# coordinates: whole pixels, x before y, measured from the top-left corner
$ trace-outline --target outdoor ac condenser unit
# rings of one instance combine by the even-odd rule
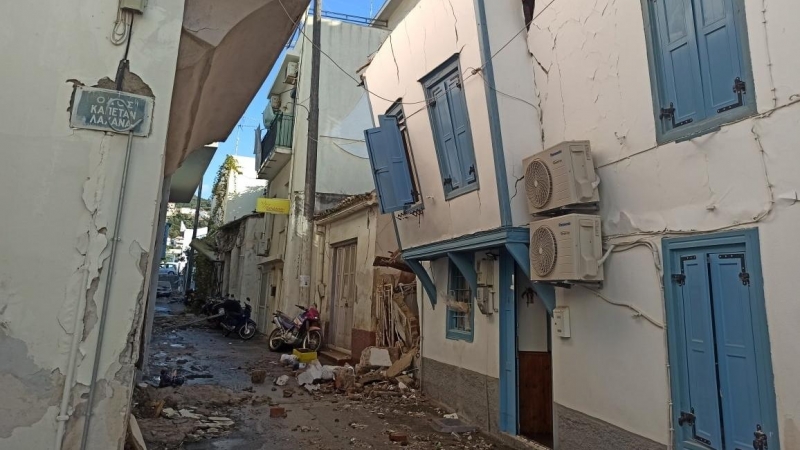
[[[567,215],[530,222],[530,253],[531,277],[532,281],[572,282],[600,282],[604,279],[603,267],[600,263],[602,256],[601,218],[595,215],[581,214],[567,214]]]
[[[285,78],[284,83],[294,85],[296,82],[298,74],[298,62],[288,62],[286,69]]]
[[[560,209],[593,206],[599,202],[598,181],[594,166],[589,141],[572,141],[559,144],[545,151],[525,159],[523,163],[525,170],[525,184],[530,214],[537,215]]]

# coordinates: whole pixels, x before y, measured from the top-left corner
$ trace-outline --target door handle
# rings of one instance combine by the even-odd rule
[[[694,425],[696,420],[696,416],[692,413],[688,413],[683,411],[681,411],[678,421],[679,426],[690,425]]]

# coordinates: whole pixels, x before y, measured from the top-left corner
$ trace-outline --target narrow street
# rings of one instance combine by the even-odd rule
[[[332,382],[324,383],[312,394],[298,385],[292,368],[280,364],[280,354],[269,352],[263,335],[246,342],[225,335],[204,322],[186,327],[172,328],[176,325],[191,322],[202,317],[184,313],[182,302],[158,300],[151,351],[151,379],[137,387],[134,396],[134,412],[149,450],[182,449],[193,450],[234,449],[239,450],[288,449],[386,448],[396,444],[415,449],[500,449],[507,448],[478,433],[439,433],[432,428],[432,420],[449,412],[437,408],[418,391],[389,391],[393,395],[378,395],[377,391],[345,394],[335,392]],[[185,385],[157,388],[162,369],[174,371],[185,379]],[[253,384],[250,373],[259,369],[267,371],[264,384]],[[272,408],[285,408],[285,417],[270,418]],[[282,375],[289,375],[286,386],[275,386],[274,381]],[[407,444],[389,441],[393,432],[400,441],[407,439]]]

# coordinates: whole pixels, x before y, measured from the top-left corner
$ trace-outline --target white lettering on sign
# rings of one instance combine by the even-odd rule
[[[96,98],[97,104],[91,105],[90,110],[89,124],[108,126],[118,129],[126,129],[136,125],[137,119],[137,114],[135,108],[138,106],[135,101],[131,100],[127,102],[116,98],[107,99],[101,95]]]

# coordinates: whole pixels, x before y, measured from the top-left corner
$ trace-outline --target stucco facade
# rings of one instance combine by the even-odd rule
[[[367,93],[350,77],[356,77],[358,69],[388,34],[387,30],[323,18],[322,23],[322,47],[350,76],[343,72],[323,56],[320,78],[320,116],[319,131],[316,211],[320,212],[333,207],[346,197],[366,192],[374,189],[363,137],[363,129],[372,125]],[[270,279],[264,284],[271,294],[274,285],[275,296],[267,295],[267,307],[260,322],[270,328],[268,315],[277,309],[290,314],[296,310],[295,304],[303,303],[300,284],[301,275],[308,275],[311,283],[315,274],[301,274],[301,257],[303,240],[314,226],[306,223],[302,209],[305,186],[305,172],[308,138],[308,101],[310,90],[312,26],[309,18],[303,30],[309,39],[301,36],[296,46],[287,53],[287,61],[297,62],[299,66],[296,84],[286,84],[282,72],[270,92],[280,95],[281,101],[279,112],[293,117],[293,129],[289,161],[277,173],[268,176],[263,165],[260,177],[269,179],[269,197],[290,199],[292,207],[289,216],[276,215],[268,218],[265,240],[266,256],[261,260],[263,273]],[[318,297],[312,288],[312,301]]]
[[[0,53],[5,62],[0,97],[9,107],[0,112],[0,133],[3,137],[2,191],[0,202],[7,212],[0,221],[7,235],[0,241],[0,252],[3,256],[0,296],[0,378],[3,418],[0,422],[0,447],[11,450],[54,448],[63,389],[67,389],[67,414],[63,448],[77,448],[81,438],[93,362],[99,357],[97,389],[88,449],[122,449],[146,300],[152,253],[157,238],[156,225],[162,189],[167,120],[155,120],[149,137],[134,138],[121,225],[114,222],[128,136],[69,128],[69,111],[74,84],[96,85],[104,76],[112,79],[123,50],[107,41],[117,4],[88,0],[77,3],[46,2],[9,4],[3,9]],[[142,80],[138,88],[150,90],[155,98],[154,118],[165,118],[169,116],[184,4],[151,1],[149,13],[138,20],[129,55],[131,71]],[[119,237],[113,280],[107,272],[111,236]],[[72,335],[78,335],[78,352],[73,377],[69,375]],[[103,307],[108,308],[106,333],[99,337],[99,321]],[[102,355],[95,354],[97,339],[103,339]],[[20,31],[24,28],[41,30],[37,37]],[[109,298],[102,298],[108,282],[113,282]],[[74,24],[93,23],[77,30]]]
[[[520,1],[421,1],[406,15],[364,72],[375,117],[386,112],[391,103],[381,98],[401,98],[424,209],[416,214],[394,213],[404,257],[420,259],[431,282],[423,298],[423,356],[434,361],[424,384],[465,371],[499,379],[499,430],[518,435],[517,413],[507,390],[521,374],[512,359],[513,351],[549,352],[551,357],[554,448],[672,448],[683,430],[677,421],[680,411],[674,400],[682,375],[668,354],[679,352],[667,332],[671,326],[665,311],[671,308],[668,248],[678,237],[690,241],[736,229],[734,235],[758,236],[754,252],[764,281],[750,285],[754,303],[763,302],[767,320],[752,319],[758,332],[768,332],[768,343],[758,351],[769,363],[759,365],[764,418],[774,413],[778,420],[768,428],[769,447],[792,448],[800,445],[797,404],[800,396],[792,375],[798,371],[793,320],[798,310],[790,299],[795,285],[791,261],[798,249],[793,234],[797,218],[798,164],[793,137],[800,115],[795,33],[786,23],[796,12],[795,5],[742,2],[747,63],[751,66],[756,113],[678,142],[660,142],[648,43],[648,2],[537,2],[530,28],[526,29]],[[590,140],[600,183],[600,212],[606,249],[616,246],[605,263],[605,282],[597,294],[579,285],[569,289],[554,287],[554,300],[537,295],[533,304],[570,308],[572,334],[568,339],[550,334],[544,309],[526,311],[517,269],[516,293],[504,293],[500,285],[500,318],[475,313],[472,343],[446,338],[443,301],[448,263],[462,253],[480,257],[479,245],[490,245],[494,230],[524,228],[531,219],[525,199],[522,159],[568,140]],[[459,57],[481,188],[448,201],[444,195],[428,112],[420,79],[456,52]],[[440,401],[457,409],[466,402],[456,397]],[[493,155],[500,133],[503,161]],[[503,218],[504,186],[511,220]],[[489,45],[492,74],[482,48]],[[517,335],[527,343],[503,344]],[[502,299],[513,299],[515,315]],[[485,413],[494,411],[492,402],[485,402]],[[507,279],[502,266],[495,280]]]

